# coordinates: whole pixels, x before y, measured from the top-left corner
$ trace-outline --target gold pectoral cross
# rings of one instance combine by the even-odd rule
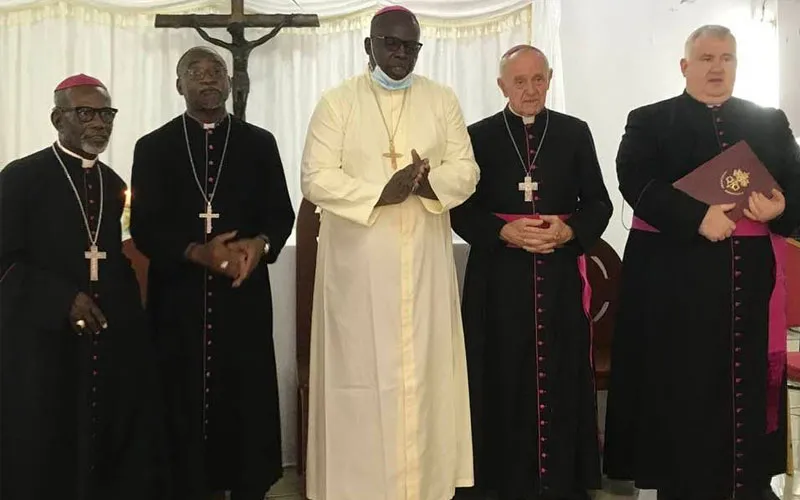
[[[95,245],[91,245],[88,251],[85,252],[85,259],[89,261],[90,265],[90,281],[95,282],[99,280],[99,260],[103,260],[107,258],[106,252],[99,251],[98,247]]]
[[[384,153],[382,157],[389,158],[391,161],[393,170],[397,170],[398,166],[397,163],[397,159],[402,158],[403,154],[396,152],[393,141],[390,141],[390,149],[388,153]]]
[[[220,213],[214,213],[212,207],[211,202],[207,203],[206,211],[198,214],[200,219],[205,219],[205,226],[206,234],[210,234],[213,228],[212,225],[212,219],[216,219],[220,218]]]
[[[538,182],[533,182],[531,175],[527,175],[524,177],[524,181],[518,184],[518,189],[520,192],[524,192],[524,201],[529,202],[533,202],[533,192],[538,190]]]

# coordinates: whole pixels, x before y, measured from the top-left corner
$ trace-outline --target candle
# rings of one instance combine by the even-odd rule
[[[130,190],[126,190],[125,193],[125,207],[128,208],[130,207],[131,199],[131,192]]]

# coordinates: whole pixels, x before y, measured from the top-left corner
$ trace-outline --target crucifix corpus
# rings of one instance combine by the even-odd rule
[[[528,202],[532,202],[534,200],[533,196],[533,192],[538,190],[538,182],[532,181],[532,177],[530,175],[526,175],[523,182],[518,184],[518,189],[520,192],[524,192],[524,201]]]
[[[85,251],[85,259],[89,261],[90,271],[90,281],[95,282],[99,280],[99,260],[103,260],[107,258],[106,252],[99,251],[98,246],[96,245],[91,245],[89,251]]]
[[[265,43],[277,35],[281,28],[319,27],[319,17],[314,14],[244,14],[244,0],[231,0],[231,14],[209,14],[199,15],[195,14],[175,15],[157,14],[155,20],[155,28],[194,28],[205,41],[230,51],[233,58],[233,69],[232,86],[234,115],[244,121],[249,90],[248,60],[253,49]],[[232,37],[230,42],[211,37],[203,28],[226,28]],[[245,38],[245,28],[273,28],[270,32],[255,40],[249,41]]]

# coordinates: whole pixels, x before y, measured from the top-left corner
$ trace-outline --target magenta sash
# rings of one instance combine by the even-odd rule
[[[590,283],[588,277],[587,263],[585,253],[577,257],[577,264],[582,283],[582,303],[584,312],[588,321],[590,332],[590,362],[593,370],[594,369],[593,344],[593,320],[591,314],[591,300],[592,292]],[[521,219],[541,219],[540,214],[505,214],[495,213],[494,215],[507,222],[512,222]],[[563,220],[569,219],[571,215],[566,215],[560,214],[556,216]],[[514,245],[508,244],[507,246],[513,248],[519,248]]]
[[[768,347],[767,427],[767,433],[773,432],[778,428],[780,400],[787,360],[787,331],[788,327],[787,308],[786,262],[788,255],[788,244],[785,238],[770,232],[766,224],[754,222],[749,219],[744,218],[737,221],[733,237],[751,237],[770,236],[775,262],[775,282],[769,304]],[[634,216],[632,228],[636,230],[655,232],[660,232],[648,223]]]

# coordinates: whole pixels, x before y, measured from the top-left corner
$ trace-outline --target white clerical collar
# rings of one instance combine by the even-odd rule
[[[73,152],[66,148],[61,144],[59,139],[57,139],[57,144],[59,147],[59,149],[68,155],[81,160],[82,164],[82,168],[86,169],[90,169],[96,164],[97,158],[92,159],[88,159],[81,156]]]
[[[196,118],[187,112],[186,115],[193,119],[196,122],[205,130],[211,130],[215,129],[217,125],[225,121],[228,117],[228,113],[225,113],[223,117],[219,121],[215,122],[209,122],[211,123],[204,122]]]
[[[534,124],[536,116],[535,115],[527,116],[522,115],[516,112],[510,104],[509,104],[508,108],[511,112],[513,114],[518,117],[522,119],[524,125],[530,125]]]
[[[720,109],[724,105],[730,100],[732,96],[730,96],[724,100],[720,102],[707,102],[691,94],[688,90],[684,90],[684,94],[693,100],[699,103],[705,105],[709,109]]]

